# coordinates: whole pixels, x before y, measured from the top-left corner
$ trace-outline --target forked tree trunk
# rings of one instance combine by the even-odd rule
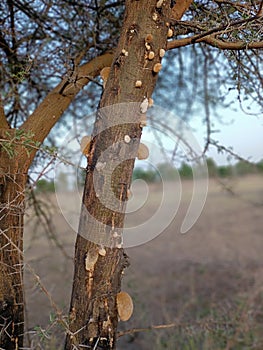
[[[170,14],[170,1],[158,1],[158,9],[156,0],[128,0],[126,4],[126,10],[122,31],[109,76],[100,104],[102,110],[98,113],[93,134],[93,138],[89,147],[87,173],[83,199],[83,205],[75,250],[75,269],[69,319],[70,325],[65,346],[65,350],[85,348],[110,349],[116,349],[116,333],[118,321],[118,316],[116,304],[116,296],[121,288],[121,278],[124,270],[128,263],[124,250],[118,246],[114,246],[113,236],[121,233],[123,227],[125,203],[131,182],[134,160],[138,148],[142,130],[140,122],[144,109],[141,104],[146,98],[150,98],[156,83],[161,60],[160,49],[166,49],[167,36]],[[108,114],[103,107],[127,102],[138,102],[138,105],[113,107]],[[109,179],[104,169],[103,176],[99,174],[101,168],[112,169],[118,160],[123,160],[115,169]],[[109,194],[112,190],[118,209],[110,209],[112,202]],[[154,57],[148,55],[150,51],[154,52]],[[106,199],[106,204],[101,198]],[[116,122],[111,122],[115,118]]]
[[[112,54],[108,53],[98,57],[80,67],[79,72],[80,75],[78,84],[72,83],[68,84],[66,78],[52,90],[31,115],[27,119],[20,128],[20,130],[10,129],[5,117],[4,111],[0,102],[0,220],[0,349],[4,349],[8,350],[22,348],[23,344],[24,323],[23,290],[23,237],[24,195],[27,178],[28,169],[33,160],[37,150],[36,144],[41,144],[51,129],[59,119],[68,106],[78,93],[89,81],[88,77],[92,78],[96,76],[101,67],[104,67],[105,63],[112,61]],[[59,93],[66,83],[67,85],[67,92]],[[32,148],[28,147],[30,142]],[[25,142],[23,147],[23,137]],[[52,119],[49,115],[53,115]]]
[[[24,195],[27,176],[24,171],[24,167],[25,163],[20,167],[21,153],[17,147],[11,144],[10,149],[11,153],[15,150],[20,153],[12,155],[8,154],[1,146],[0,151],[0,246],[0,340],[1,348],[6,350],[19,349],[23,346],[24,320],[23,274],[23,227],[24,205]],[[0,130],[1,139],[6,137],[5,130]],[[7,132],[11,134],[11,130]]]

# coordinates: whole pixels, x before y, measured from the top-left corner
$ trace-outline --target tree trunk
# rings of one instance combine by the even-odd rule
[[[142,128],[140,121],[145,111],[143,100],[147,104],[155,86],[162,56],[166,45],[170,14],[170,2],[164,1],[158,1],[158,9],[156,0],[127,1],[122,32],[102,98],[96,120],[92,140],[89,147],[87,173],[83,197],[83,203],[78,234],[75,249],[75,266],[73,286],[69,317],[70,323],[65,346],[66,350],[85,347],[97,349],[115,349],[118,318],[116,296],[121,288],[121,279],[124,269],[128,266],[128,261],[123,249],[120,244],[125,212],[125,207],[131,182],[134,161],[139,145]]]
[[[0,212],[0,347],[7,350],[18,349],[23,346],[24,320],[24,310],[23,306],[24,302],[23,289],[23,227],[24,205],[24,194],[27,176],[24,170],[25,162],[21,168],[21,163],[18,159],[23,159],[17,156],[23,152],[10,142],[6,144],[9,149],[9,155],[2,146],[0,149],[0,201],[1,205]],[[0,129],[1,140],[7,137],[6,130]],[[8,130],[9,135],[13,134],[13,130]]]

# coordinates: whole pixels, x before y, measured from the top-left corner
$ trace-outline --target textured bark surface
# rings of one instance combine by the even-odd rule
[[[11,129],[7,123],[3,107],[0,100],[0,219],[0,348],[8,350],[23,348],[24,319],[23,261],[23,237],[24,195],[28,170],[38,149],[34,146],[36,141],[42,143],[52,128],[81,89],[90,81],[88,77],[92,78],[98,75],[100,70],[106,65],[112,62],[112,53],[107,53],[79,67],[76,76],[77,84],[68,82],[66,78],[52,91],[22,125],[19,130]],[[28,142],[27,135],[30,135],[30,142],[33,147],[25,148],[23,144],[23,139]],[[6,146],[10,153],[5,151],[4,146]]]
[[[153,71],[154,64],[162,62],[158,50],[166,48],[167,34],[167,20],[170,14],[170,2],[164,1],[160,8],[156,8],[157,0],[146,0],[136,1],[131,0],[126,2],[126,11],[122,32],[111,67],[111,71],[102,96],[100,105],[102,112],[98,112],[88,157],[87,174],[83,198],[83,207],[75,250],[75,267],[73,287],[70,311],[70,329],[66,340],[65,349],[81,348],[85,346],[98,349],[116,349],[116,332],[118,321],[118,316],[116,306],[116,294],[121,290],[121,279],[123,271],[128,264],[127,258],[123,249],[111,243],[111,235],[122,230],[124,219],[125,200],[127,200],[127,191],[130,187],[134,161],[139,144],[142,129],[139,122],[141,115],[140,105],[144,99],[150,97],[155,86],[158,74]],[[113,171],[110,181],[101,176],[95,174],[98,163],[105,161],[106,167],[110,169],[118,158],[123,161]],[[112,210],[110,205],[106,206],[100,201],[101,197],[107,198],[107,204],[113,203],[107,194],[112,191],[118,203],[116,210]],[[121,103],[138,102],[130,107],[113,108],[110,113],[104,113],[103,107]],[[126,121],[135,117],[134,122],[117,123],[111,127],[107,127],[113,118]],[[130,139],[133,147],[122,146],[126,135]],[[105,241],[105,256],[98,254],[99,250]],[[154,59],[147,59],[150,50],[155,53]],[[141,81],[141,86],[136,88],[136,81]],[[106,152],[108,157],[103,158]],[[102,192],[98,194],[97,188]]]
[[[24,321],[23,274],[23,227],[24,205],[24,193],[27,175],[20,171],[21,167],[20,161],[21,159],[16,152],[22,151],[14,145],[10,145],[10,150],[15,152],[12,159],[1,146],[0,150],[0,244],[0,339],[1,349],[18,349],[23,346]],[[7,138],[6,130],[0,129],[1,139]],[[8,130],[11,140],[13,131]]]
[[[77,68],[77,70],[74,74],[75,82],[69,82],[67,76],[49,93],[36,109],[26,120],[22,125],[20,129],[26,132],[31,132],[34,136],[34,140],[42,143],[48,135],[53,126],[54,126],[74,99],[84,86],[88,84],[90,80],[97,76],[102,68],[111,64],[113,55],[112,53],[106,53],[101,56],[99,56]],[[31,151],[30,160],[32,162],[36,153]],[[0,120],[0,127],[1,125],[1,118]]]
[[[98,255],[98,244],[92,243],[105,238],[110,240],[113,229],[120,232],[123,225],[125,204],[131,180],[132,171],[141,133],[140,120],[140,103],[151,96],[157,79],[157,74],[153,72],[153,66],[161,60],[158,53],[160,48],[165,49],[168,20],[171,16],[170,2],[166,1],[158,1],[131,0],[126,3],[127,9],[119,44],[114,54],[109,52],[97,57],[77,68],[71,81],[66,77],[58,86],[53,89],[21,126],[19,130],[11,130],[7,122],[3,107],[0,100],[0,133],[1,141],[6,138],[15,139],[16,131],[30,133],[34,142],[42,143],[52,128],[80,90],[106,66],[111,66],[111,72],[102,97],[100,107],[121,103],[138,102],[138,105],[128,111],[121,109],[112,111],[120,120],[124,112],[129,121],[107,129],[107,119],[98,114],[94,131],[94,135],[88,160],[86,185],[83,200],[84,204],[76,246],[74,286],[72,296],[70,319],[70,329],[65,348],[70,349],[75,344],[96,344],[96,348],[114,348],[117,323],[116,294],[120,289],[122,272],[129,263],[124,251],[115,245],[106,248],[106,256]],[[32,148],[29,154],[19,142],[11,144],[17,152],[11,158],[1,145],[0,154],[0,275],[0,347],[4,349],[17,349],[23,346],[23,326],[24,322],[23,307],[23,233],[24,193],[28,169],[37,151],[36,147]],[[125,134],[132,139],[133,147],[116,147],[108,156],[108,161],[113,164],[121,153],[124,161],[116,167],[110,182],[102,176],[96,178],[97,183],[93,183],[93,175],[99,156],[112,144],[124,139]],[[117,208],[112,209],[104,206],[100,202],[94,189],[95,185],[102,188],[101,196],[106,196],[110,187],[118,202]],[[185,10],[188,0],[179,0],[173,8],[178,8],[176,18]],[[145,45],[148,34],[152,35],[149,45],[156,56],[152,59],[148,59],[149,50]],[[86,209],[100,224],[96,225],[86,214]],[[135,87],[136,80],[142,83],[140,88]],[[87,263],[87,255],[95,264]],[[112,199],[106,198],[109,203]]]

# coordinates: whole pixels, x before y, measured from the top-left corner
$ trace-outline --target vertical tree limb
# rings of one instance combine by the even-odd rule
[[[193,1],[191,0],[178,0],[172,9],[172,13],[171,18],[176,20],[180,20],[184,14],[188,9]]]
[[[81,89],[89,83],[91,79],[94,79],[105,66],[111,66],[113,55],[112,53],[106,53],[97,57],[85,64],[79,67],[76,73],[75,82],[70,81],[66,78],[48,94],[36,109],[27,119],[20,128],[26,132],[30,131],[34,136],[34,140],[42,143],[49,133],[52,128],[57,122]],[[30,163],[34,157],[35,152],[31,152],[30,157]]]
[[[2,104],[2,100],[0,96],[0,129],[9,129],[10,127],[6,119],[6,118],[3,105]]]
[[[126,255],[122,247],[104,243],[111,240],[116,234],[121,236],[123,228],[127,195],[131,182],[134,161],[139,145],[142,129],[140,123],[141,103],[152,95],[161,65],[161,59],[160,50],[166,49],[168,28],[165,24],[170,16],[170,3],[166,1],[158,1],[158,7],[156,0],[142,0],[138,1],[128,0],[126,4],[126,13],[120,38],[115,53],[109,76],[100,103],[101,110],[98,112],[88,156],[88,166],[83,198],[83,204],[78,234],[75,249],[75,266],[73,286],[70,310],[70,331],[67,337],[65,346],[66,350],[83,346],[99,349],[116,349],[116,334],[118,319],[116,297],[121,288],[122,273],[128,263]],[[105,153],[105,159],[106,169],[115,169],[110,175],[110,180],[106,181],[104,176],[100,177],[96,172]],[[116,205],[119,210],[114,210],[102,204],[101,197],[107,198],[109,192],[114,192]],[[93,239],[102,237],[103,250]],[[118,120],[114,126],[103,128],[113,119]],[[149,51],[154,52],[154,58],[149,60]],[[114,162],[117,158],[120,162],[118,166],[114,168]],[[101,190],[102,196],[95,190]],[[123,140],[127,140],[127,148]]]

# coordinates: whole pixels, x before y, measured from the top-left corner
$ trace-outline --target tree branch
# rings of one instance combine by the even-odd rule
[[[167,44],[167,48],[168,50],[181,47],[187,46],[192,44],[197,43],[203,42],[211,46],[224,50],[234,50],[255,49],[259,49],[263,48],[263,41],[257,42],[252,42],[248,43],[243,41],[229,42],[224,41],[216,38],[215,35],[210,35],[200,38],[200,34],[181,39],[170,41]]]
[[[172,19],[179,20],[181,19],[184,14],[188,9],[193,1],[191,0],[178,0],[172,9]]]
[[[194,35],[190,37],[169,41],[166,48],[171,49],[181,47],[196,43],[204,42],[212,46],[225,50],[225,49],[230,50],[255,49],[263,48],[263,41],[257,42],[252,42],[248,43],[240,40],[241,41],[230,42],[221,40],[215,37],[227,29],[249,23],[259,19],[262,17],[263,0],[262,0],[259,7],[257,14],[251,17],[244,19],[240,19],[211,29],[205,32]],[[187,2],[189,8],[191,1],[187,0],[183,0],[178,3],[178,8],[181,9],[185,8]],[[181,18],[171,18],[176,20],[171,22],[175,25],[178,24],[180,19]],[[174,7],[174,9],[177,5],[177,3]],[[186,7],[185,12],[188,9]],[[183,23],[180,22],[180,24],[185,24]]]
[[[219,48],[223,50],[235,50],[254,49],[262,49],[263,47],[263,41],[257,42],[252,42],[248,43],[243,41],[230,42],[226,42],[222,40],[215,38],[215,36],[209,36],[205,38],[204,42],[212,46]]]
[[[10,129],[10,127],[5,116],[4,107],[3,108],[1,97],[0,98],[0,129]]]
[[[238,12],[251,11],[251,8],[256,6],[252,3],[246,3],[234,2],[230,0],[214,0],[216,4],[223,5],[221,4],[226,5],[224,4],[231,6],[231,7],[236,9]]]
[[[208,35],[217,34],[218,34],[223,31],[228,30],[231,28],[252,22],[259,19],[260,17],[258,14],[257,15],[244,19],[234,21],[211,29],[206,32],[199,34],[196,35],[197,39],[208,36]]]
[[[183,329],[185,330],[190,329],[194,326],[204,330],[211,330],[219,326],[225,327],[227,325],[232,326],[233,324],[232,322],[228,322],[212,321],[208,322],[206,321],[202,321],[189,324],[181,322],[177,321],[179,322],[175,322],[168,324],[154,325],[143,328],[137,328],[129,329],[122,331],[118,332],[117,337],[119,338],[126,335],[138,333],[155,330],[158,329],[163,329],[176,328]]]
[[[110,66],[113,58],[113,53],[106,53],[77,68],[72,77],[66,78],[52,90],[23,124],[20,129],[27,131],[31,131],[34,135],[34,141],[40,142],[42,143],[52,128],[56,123],[81,89],[89,83],[94,78],[99,75],[99,71],[106,66]],[[30,157],[34,157],[33,153]]]
[[[10,64],[10,61],[11,63],[10,57],[12,57],[14,53],[9,46],[7,42],[4,37],[3,33],[0,30],[0,47],[4,52],[5,53],[7,58]]]
[[[263,16],[263,0],[261,0],[258,11],[257,16],[260,16],[258,17]]]

